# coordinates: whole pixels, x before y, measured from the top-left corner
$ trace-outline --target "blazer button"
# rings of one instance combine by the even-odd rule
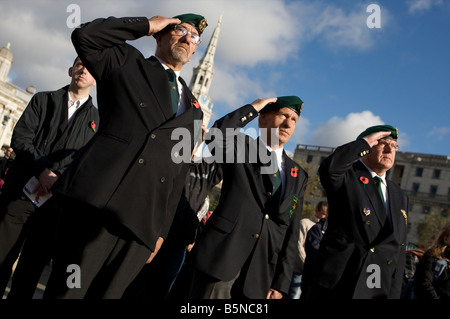
[[[146,107],[146,104],[144,102],[140,102],[139,105],[141,107]]]
[[[241,122],[245,122],[247,119],[247,117],[245,116],[241,118]]]
[[[366,225],[370,225],[370,221],[365,221],[364,224]]]
[[[270,197],[271,195],[272,197],[272,193],[270,191],[265,194]]]
[[[391,265],[393,261],[391,260],[387,260],[387,264],[390,265]]]
[[[374,253],[375,252],[375,248],[371,247],[373,248],[370,248],[370,252]]]
[[[152,138],[150,139],[155,139],[156,137],[156,135],[152,133],[150,137]]]
[[[146,161],[142,158],[139,158],[138,163],[140,164],[144,164],[145,162]]]
[[[161,177],[160,181],[162,182],[160,183],[164,183],[165,181],[165,177]]]
[[[256,239],[260,238],[259,237],[259,234],[253,234],[252,237]]]
[[[269,219],[269,215],[267,213],[265,216],[265,219]]]

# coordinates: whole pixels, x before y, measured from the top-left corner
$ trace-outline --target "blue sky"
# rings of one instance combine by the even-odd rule
[[[193,69],[201,58],[219,17],[223,11],[221,31],[215,59],[215,74],[210,92],[214,105],[214,120],[237,108],[260,97],[291,95],[297,95],[305,101],[303,111],[294,136],[286,146],[292,153],[298,143],[336,147],[353,139],[368,126],[385,123],[398,127],[400,151],[434,154],[450,156],[450,41],[448,36],[450,29],[450,2],[442,0],[368,1],[339,0],[335,1],[239,0],[143,1],[52,1],[46,0],[34,1],[18,0],[2,4],[0,15],[0,47],[10,41],[15,60],[8,78],[12,83],[22,88],[33,84],[39,91],[56,89],[68,83],[67,70],[73,60],[75,54],[70,41],[71,28],[67,25],[68,5],[75,2],[81,9],[81,22],[108,16],[172,16],[186,12],[201,13],[207,17],[209,25],[203,36],[204,40],[189,64],[183,69],[182,76],[189,82]],[[365,12],[370,3],[380,7],[381,28],[368,28],[366,21],[372,12]],[[148,57],[154,53],[155,44],[153,38],[146,37],[132,43]]]

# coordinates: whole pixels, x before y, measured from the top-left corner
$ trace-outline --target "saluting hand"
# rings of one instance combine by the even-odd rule
[[[376,132],[369,135],[363,137],[367,142],[371,148],[377,145],[379,140],[390,135],[392,133],[388,131],[383,131],[381,132]]]
[[[277,98],[265,98],[261,99],[258,99],[251,103],[251,104],[258,112],[262,110],[267,104],[274,103],[277,101]]]
[[[156,33],[162,30],[166,27],[171,24],[180,24],[182,20],[175,18],[169,18],[161,16],[154,16],[148,20],[149,22],[149,29],[148,36],[154,35]]]

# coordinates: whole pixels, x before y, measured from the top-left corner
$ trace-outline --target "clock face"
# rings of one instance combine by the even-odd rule
[[[207,100],[207,96],[205,95],[201,95],[200,100],[202,104],[206,104],[208,99]]]

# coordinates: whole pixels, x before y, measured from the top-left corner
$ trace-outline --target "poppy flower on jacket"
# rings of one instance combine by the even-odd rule
[[[360,179],[361,182],[366,185],[369,183],[369,179],[367,177],[361,176]]]
[[[192,105],[196,108],[198,109],[200,106],[199,102],[196,100],[192,100]]]
[[[95,121],[91,121],[90,124],[90,126],[94,133],[96,132],[96,126]]]
[[[298,168],[291,168],[291,176],[295,178],[298,176]]]

